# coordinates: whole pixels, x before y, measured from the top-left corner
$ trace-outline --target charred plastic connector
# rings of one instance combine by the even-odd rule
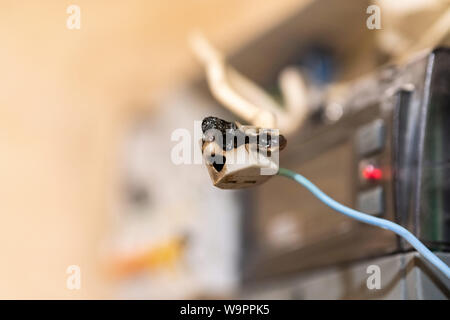
[[[252,126],[244,126],[236,122],[232,123],[215,117],[206,117],[202,123],[202,129],[203,135],[201,145],[203,156],[211,178],[215,186],[224,189],[236,189],[254,186],[263,183],[278,172],[278,168],[279,151],[283,149],[286,145],[286,140],[277,130],[271,129],[264,129]]]

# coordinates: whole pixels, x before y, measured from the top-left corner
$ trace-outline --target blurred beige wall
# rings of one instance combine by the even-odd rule
[[[191,58],[186,43],[186,36],[191,29],[200,28],[222,49],[229,50],[240,45],[283,17],[288,15],[305,0],[192,0],[140,1],[46,0],[38,1],[0,0],[0,243],[0,298],[101,298],[114,296],[100,268],[98,252],[107,227],[111,200],[115,194],[115,187],[118,144],[129,119],[135,114],[147,109],[165,89],[200,71],[198,64]],[[82,274],[82,288],[78,292],[66,289],[66,267],[72,264],[80,265]],[[81,30],[66,29],[67,8],[71,3],[81,7]]]

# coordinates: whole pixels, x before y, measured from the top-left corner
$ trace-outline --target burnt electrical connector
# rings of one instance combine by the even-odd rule
[[[260,128],[253,126],[244,126],[237,122],[230,122],[214,117],[206,117],[202,123],[202,130],[203,134],[201,143],[202,153],[211,178],[215,186],[224,189],[236,189],[254,186],[263,183],[278,172],[278,161],[279,151],[283,149],[286,145],[286,139],[278,133],[278,130]]]

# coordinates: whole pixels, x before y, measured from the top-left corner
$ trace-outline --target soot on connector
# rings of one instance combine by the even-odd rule
[[[276,140],[273,138],[270,129],[259,129],[258,132],[254,131],[250,133],[243,131],[244,127],[237,123],[232,123],[216,117],[211,116],[203,119],[202,124],[202,129],[203,135],[202,140],[203,144],[206,142],[212,142],[214,141],[220,145],[224,151],[228,151],[234,148],[236,148],[243,144],[255,143],[258,148],[268,149],[274,145],[278,145],[281,151],[286,145],[287,142],[283,135],[278,135]]]

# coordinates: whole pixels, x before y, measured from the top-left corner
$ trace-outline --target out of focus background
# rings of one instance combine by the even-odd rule
[[[0,298],[76,299],[107,298],[233,298],[242,296],[242,258],[246,251],[242,221],[254,203],[254,195],[239,191],[223,191],[213,187],[203,165],[176,165],[171,160],[172,147],[177,143],[170,138],[175,129],[186,128],[191,134],[193,148],[199,147],[194,128],[202,118],[212,114],[233,120],[233,116],[210,95],[204,75],[204,69],[189,48],[188,38],[192,31],[201,31],[229,60],[234,67],[278,99],[277,77],[286,65],[301,65],[314,85],[310,101],[320,100],[321,89],[337,83],[335,91],[340,92],[339,84],[357,79],[388,63],[397,63],[416,52],[432,47],[448,38],[449,1],[373,1],[381,10],[381,29],[367,27],[367,20],[374,11],[366,12],[372,1],[292,0],[249,0],[87,1],[16,1],[0,0]],[[296,227],[289,212],[270,222],[267,240],[275,246],[289,246],[305,237]],[[66,11],[71,4],[80,8],[80,28],[68,29],[67,21],[73,12]],[[67,281],[73,275],[70,266],[79,266],[80,288],[71,288]],[[326,114],[332,122],[341,112],[331,108]]]

